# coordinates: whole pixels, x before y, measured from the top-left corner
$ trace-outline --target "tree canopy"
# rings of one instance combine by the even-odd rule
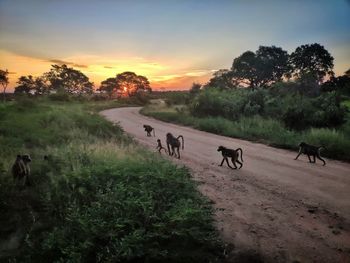
[[[143,76],[135,74],[134,72],[122,72],[124,73],[117,74],[115,78],[109,78],[101,82],[99,90],[106,93],[110,96],[116,95],[117,96],[131,96],[135,95],[138,91],[146,91],[150,92],[151,90],[150,84],[147,78]]]
[[[79,94],[86,93],[88,94],[93,93],[93,83],[89,81],[88,77],[78,70],[71,68],[67,67],[64,63],[63,65],[53,65],[49,72],[44,73],[44,79],[49,82],[49,90],[62,91],[73,94]]]
[[[271,46],[272,47],[264,46],[260,46],[256,53],[251,51],[247,51],[238,57],[234,59],[233,64],[231,70],[231,74],[233,81],[240,85],[247,86],[253,88],[265,86],[281,80],[284,75],[288,72],[288,53],[279,47]]]
[[[6,89],[9,83],[8,75],[9,73],[7,69],[5,70],[1,70],[0,68],[0,84],[3,88],[3,98],[5,102],[5,97]]]
[[[333,69],[334,65],[333,63],[334,59],[328,51],[321,45],[317,43],[304,45],[297,47],[295,51],[290,55],[289,62],[291,69],[292,74],[294,77],[301,78],[305,75],[312,75],[317,82],[322,82],[325,76],[329,75],[330,76],[334,76]]]

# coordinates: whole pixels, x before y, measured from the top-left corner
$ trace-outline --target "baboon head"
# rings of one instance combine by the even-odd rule
[[[223,146],[219,146],[217,150],[219,152],[225,150],[225,147]]]
[[[299,147],[303,147],[307,144],[305,142],[301,142],[299,145]]]
[[[31,159],[29,155],[27,154],[23,155],[21,157],[24,162],[27,163],[31,162]]]

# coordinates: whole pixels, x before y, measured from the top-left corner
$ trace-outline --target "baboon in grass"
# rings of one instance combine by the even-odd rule
[[[179,149],[181,145],[182,145],[182,150],[183,148],[184,150],[184,139],[182,135],[179,135],[177,138],[172,135],[171,133],[167,133],[166,136],[166,141],[169,155],[171,156],[175,155],[179,160],[180,158],[180,154]],[[180,137],[182,140],[182,144],[181,143],[179,139]],[[176,153],[175,149],[176,151],[177,149],[177,155]],[[171,150],[170,148],[171,145]]]
[[[323,162],[323,166],[327,164],[326,163],[325,160],[321,158],[320,154],[320,150],[325,147],[321,146],[315,146],[308,144],[304,142],[302,142],[297,146],[299,146],[299,150],[298,154],[295,159],[296,161],[300,155],[303,154],[307,155],[310,163],[315,163],[317,158]],[[313,158],[313,160],[311,160],[310,156],[314,157]]]
[[[31,161],[31,160],[30,156],[26,154],[27,155],[17,155],[16,159],[13,165],[12,166],[12,172],[13,178],[16,183],[22,181],[23,179],[23,185],[30,185],[30,178],[29,180],[30,174],[30,169],[29,164]]]
[[[222,153],[223,159],[220,165],[218,166],[222,166],[225,160],[227,164],[231,169],[236,169],[237,169],[236,162],[241,165],[240,166],[239,168],[240,170],[243,165],[243,152],[241,148],[236,149],[230,149],[223,146],[219,146],[217,150],[218,151]],[[231,158],[231,160],[234,166],[234,168],[229,164],[228,158]],[[241,160],[242,162],[239,161],[239,154],[241,158]]]
[[[147,133],[147,136],[150,137],[152,136],[151,132],[153,131],[153,136],[155,136],[155,130],[152,126],[148,125],[143,125],[144,129]]]

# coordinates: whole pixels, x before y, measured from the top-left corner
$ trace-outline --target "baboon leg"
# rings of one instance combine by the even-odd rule
[[[313,163],[316,163],[316,155],[313,155]]]
[[[239,160],[236,160],[236,162],[240,164],[239,170],[240,169],[241,169],[243,165]]]
[[[232,169],[234,169],[229,163],[227,156],[225,159],[228,166]]]
[[[327,165],[326,164],[325,160],[323,158],[322,159],[320,155],[316,155],[317,158],[323,162],[323,166]]]
[[[222,160],[221,164],[218,166],[222,166],[225,160],[225,156]]]
[[[176,154],[175,147],[173,146],[170,148],[172,149],[172,153],[171,156],[175,156],[176,158]]]
[[[310,156],[311,155],[307,155],[310,163],[312,163]]]
[[[293,160],[297,160],[298,158],[302,153],[300,150],[299,152],[295,159]]]
[[[180,155],[179,148],[178,146],[177,151],[178,155],[178,159],[180,159]]]
[[[231,158],[231,160],[234,166],[234,169],[237,169],[237,167],[235,163],[236,162],[235,158]]]
[[[172,153],[169,146],[169,143],[167,143],[167,145],[169,156],[172,156]]]

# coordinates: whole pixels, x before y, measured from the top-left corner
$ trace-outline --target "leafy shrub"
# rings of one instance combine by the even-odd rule
[[[48,96],[49,99],[53,101],[62,101],[66,102],[71,101],[71,97],[70,94],[69,94],[65,92],[56,92],[58,93],[53,93],[49,95]]]

